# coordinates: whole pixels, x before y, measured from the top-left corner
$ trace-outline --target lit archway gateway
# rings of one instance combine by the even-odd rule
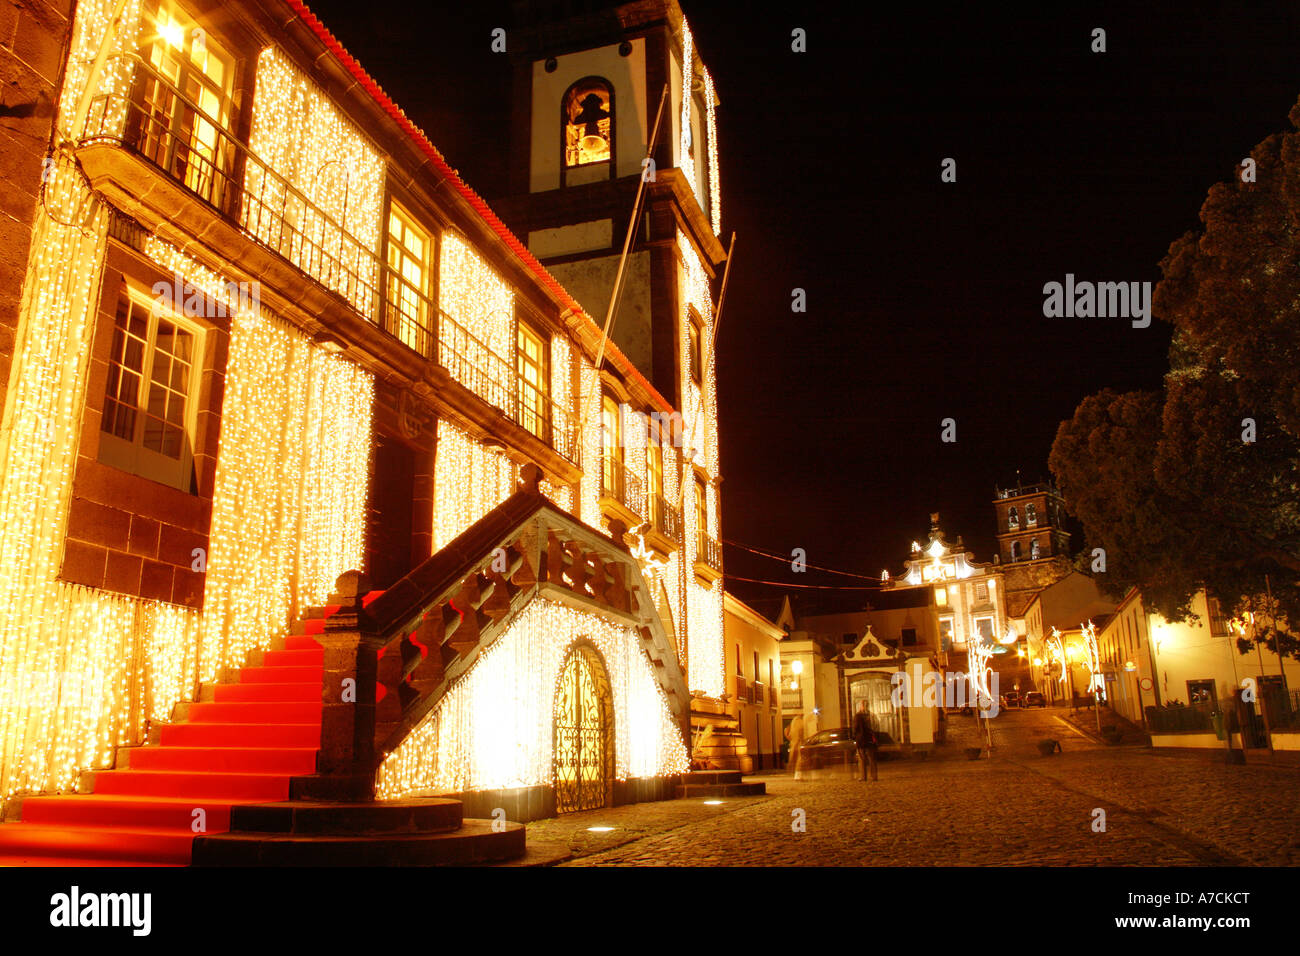
[[[656,609],[653,592],[630,552],[558,509],[536,491],[520,490],[405,580],[426,593],[389,618],[391,638],[379,659],[376,719],[377,795],[390,799],[414,793],[452,795],[465,801],[467,815],[490,816],[498,806],[513,820],[671,795],[676,776],[689,769],[683,731],[689,699],[675,650]],[[371,606],[372,617],[389,617],[383,602],[405,589],[401,582]],[[436,573],[434,566],[442,560],[459,562]]]
[[[614,711],[607,671],[598,650],[586,640],[579,640],[573,647],[562,666],[555,694],[554,715],[554,780],[556,809],[559,813],[603,808],[610,803],[614,774]]]

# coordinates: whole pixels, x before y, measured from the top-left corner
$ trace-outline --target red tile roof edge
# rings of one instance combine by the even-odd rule
[[[284,0],[290,7],[386,113],[393,118],[438,170],[564,307],[571,310],[599,333],[601,328],[500,219],[474,190],[466,184],[427,137],[406,115],[302,0]],[[610,339],[605,346],[606,355],[613,359],[629,377],[634,378],[665,411],[671,411],[673,407]]]

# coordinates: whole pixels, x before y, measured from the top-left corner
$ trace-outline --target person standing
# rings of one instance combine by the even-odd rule
[[[786,736],[789,742],[790,767],[794,774],[794,779],[803,780],[803,771],[801,753],[804,737],[804,722],[802,714],[795,716],[786,731]]]
[[[857,750],[860,772],[860,780],[866,781],[870,772],[870,781],[877,782],[877,738],[871,724],[865,701],[859,701],[853,724],[853,737]]]

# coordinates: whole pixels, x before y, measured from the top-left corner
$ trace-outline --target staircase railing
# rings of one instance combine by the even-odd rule
[[[401,743],[532,598],[541,594],[625,620],[640,635],[641,645],[680,723],[685,724],[689,695],[672,647],[634,560],[625,548],[557,508],[539,492],[540,469],[526,465],[523,484],[516,493],[369,604],[361,603],[370,588],[363,574],[351,570],[340,577],[329,608],[316,609],[326,619],[319,640],[325,649],[321,761],[322,774],[371,781],[381,761]]]

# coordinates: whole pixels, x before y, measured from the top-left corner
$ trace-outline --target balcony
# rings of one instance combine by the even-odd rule
[[[580,464],[579,425],[576,416],[527,383],[512,363],[498,354],[447,313],[439,311],[436,360],[452,378],[545,443],[573,464]]]
[[[722,575],[722,550],[719,541],[702,534],[698,536],[695,569],[697,576],[711,583]]]
[[[108,60],[107,75],[135,75],[134,92],[115,91],[93,97],[77,148],[93,184],[132,214],[157,222],[160,234],[203,235],[204,243],[323,323],[335,316],[343,339],[365,339],[364,326],[380,329],[389,345],[371,348],[413,377],[420,377],[422,363],[435,362],[446,370],[450,378],[548,446],[572,466],[581,464],[577,417],[525,382],[510,357],[495,353],[381,259],[377,254],[249,149],[226,125],[204,111],[137,54],[123,54]],[[136,158],[135,163],[118,162],[102,150]],[[477,416],[490,429],[491,415]]]
[[[602,509],[608,516],[620,519],[629,527],[641,524],[645,513],[645,503],[641,480],[629,470],[620,456],[606,453],[601,456],[601,481],[600,504]]]
[[[680,511],[661,495],[655,494],[650,497],[650,526],[647,532],[647,540],[665,554],[669,554],[679,548],[682,541],[682,521]]]
[[[736,691],[735,692],[735,702],[740,703],[752,703],[752,692],[744,678],[738,675],[735,678]]]

